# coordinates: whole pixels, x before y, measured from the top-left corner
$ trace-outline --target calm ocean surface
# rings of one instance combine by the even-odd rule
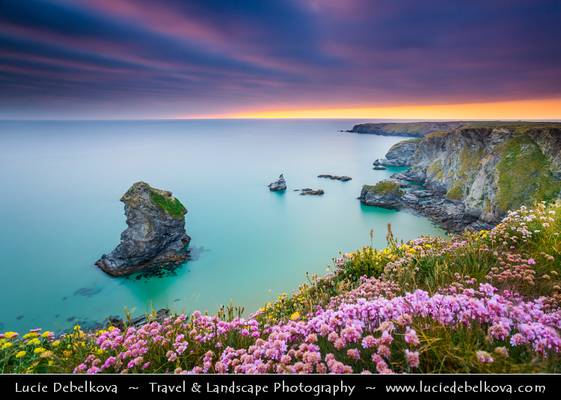
[[[369,230],[375,229],[375,246],[384,247],[386,226],[390,222],[397,237],[409,239],[425,234],[444,234],[426,219],[409,213],[364,207],[356,199],[363,184],[371,184],[390,176],[392,171],[372,171],[372,163],[401,138],[340,133],[336,131],[350,128],[356,121],[317,120],[279,121],[252,121],[0,122],[0,269],[0,329],[20,330],[38,327],[57,330],[79,323],[101,321],[108,315],[123,314],[125,307],[137,315],[153,308],[168,307],[175,311],[216,310],[220,304],[236,303],[251,312],[282,292],[290,292],[305,280],[305,273],[323,273],[340,251],[350,251],[370,243]],[[138,179],[171,191],[188,207],[186,224],[195,260],[187,262],[174,276],[141,280],[109,277],[92,265],[102,254],[110,251],[117,245],[125,223],[123,205],[118,198]],[[281,173],[285,174],[290,189],[284,194],[270,193],[266,186]],[[322,197],[304,197],[291,190],[304,187],[321,188],[327,193]],[[315,178],[322,173],[352,176],[352,181],[345,183]]]

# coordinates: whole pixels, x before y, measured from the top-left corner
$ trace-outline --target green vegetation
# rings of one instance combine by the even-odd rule
[[[436,160],[431,163],[427,169],[427,173],[431,176],[438,180],[440,180],[444,178],[444,172],[441,160]]]
[[[443,130],[436,130],[426,134],[425,137],[430,139],[431,138],[442,138],[447,136],[450,132],[451,131]]]
[[[555,179],[551,172],[549,163],[537,144],[528,136],[524,134],[518,134],[503,144],[501,148],[501,160],[497,166],[498,176],[498,185],[497,204],[500,210],[505,211],[519,208],[523,204],[534,201],[548,201],[556,197],[561,189],[561,182]]]
[[[448,191],[446,195],[447,198],[451,200],[461,200],[463,197],[463,186],[462,182],[458,181],[454,183]]]
[[[478,169],[483,153],[483,149],[474,150],[464,147],[461,151],[459,156],[460,164],[459,172],[458,174],[460,179],[466,179]]]
[[[561,128],[561,123],[545,122],[509,121],[450,121],[446,122],[416,122],[394,123],[367,123],[355,125],[352,130],[353,132],[378,134],[387,135],[396,135],[420,137],[428,136],[433,137],[441,137],[456,129],[461,129],[465,128],[474,129],[485,129],[504,128],[513,129],[522,132],[537,128],[542,129]]]
[[[479,168],[480,161],[483,154],[482,148],[475,150],[465,147],[460,151],[459,158],[459,167],[454,181],[447,192],[446,197],[451,200],[459,200],[463,199],[466,185],[470,185],[473,181],[475,175]],[[443,173],[442,168],[441,168],[436,178],[442,179]]]
[[[181,219],[186,214],[187,210],[179,200],[167,193],[162,191],[151,189],[150,193],[150,197],[153,203],[160,207],[164,211],[173,218],[177,219]]]
[[[365,185],[366,190],[377,195],[393,195],[400,196],[404,194],[400,187],[399,183],[389,180],[383,180],[378,182],[374,185]]]

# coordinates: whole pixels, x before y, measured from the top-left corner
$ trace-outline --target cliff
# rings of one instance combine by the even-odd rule
[[[170,192],[154,188],[144,182],[137,182],[122,196],[121,200],[125,205],[125,210],[127,229],[122,232],[120,244],[110,253],[101,257],[96,263],[98,267],[108,274],[115,276],[127,275],[139,271],[166,266],[179,264],[188,258],[187,247],[191,238],[185,233],[185,215],[187,211],[180,201],[174,197]]]
[[[350,130],[348,132],[364,134],[373,134],[385,136],[397,136],[418,137],[422,137],[429,133],[439,131],[449,131],[463,126],[464,122],[409,122],[405,123],[369,123],[357,124]]]
[[[364,123],[355,125],[347,132],[363,134],[372,134],[384,136],[393,136],[422,137],[436,132],[443,133],[452,131],[463,128],[493,128],[508,127],[514,129],[530,126],[537,128],[544,128],[554,125],[561,125],[544,122],[503,121],[424,121],[422,122],[408,122],[386,123]]]
[[[465,226],[473,224],[496,224],[510,210],[516,209],[523,205],[530,205],[537,201],[548,201],[559,197],[561,189],[561,124],[530,124],[480,127],[463,127],[447,132],[433,132],[417,142],[411,157],[403,165],[410,165],[411,169],[407,173],[394,175],[397,180],[422,182],[427,196],[417,196],[413,191],[405,200],[409,206],[428,215],[451,230],[460,230]]]
[[[417,148],[420,138],[414,138],[399,142],[392,146],[386,154],[386,159],[379,159],[374,162],[374,165],[393,166],[409,166]]]

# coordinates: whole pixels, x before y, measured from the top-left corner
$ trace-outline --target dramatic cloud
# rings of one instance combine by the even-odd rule
[[[557,98],[561,98],[561,3],[557,0],[474,0],[463,2],[444,0],[419,1],[413,0],[166,0],[2,0],[0,4],[0,118],[133,117],[153,118],[183,115],[220,114],[264,108],[281,108],[450,103]]]

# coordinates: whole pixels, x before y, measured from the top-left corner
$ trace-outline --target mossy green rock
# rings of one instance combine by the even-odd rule
[[[115,276],[125,275],[144,270],[179,264],[188,258],[188,246],[190,239],[185,230],[185,215],[187,211],[180,201],[173,196],[171,192],[154,188],[144,182],[137,182],[131,186],[121,199],[125,206],[127,229],[121,233],[121,242],[110,254],[104,255],[95,264],[109,274]]]
[[[402,203],[401,199],[404,193],[397,182],[390,180],[384,180],[372,185],[363,185],[359,199],[364,205],[374,206],[393,209],[397,209],[401,207]]]

